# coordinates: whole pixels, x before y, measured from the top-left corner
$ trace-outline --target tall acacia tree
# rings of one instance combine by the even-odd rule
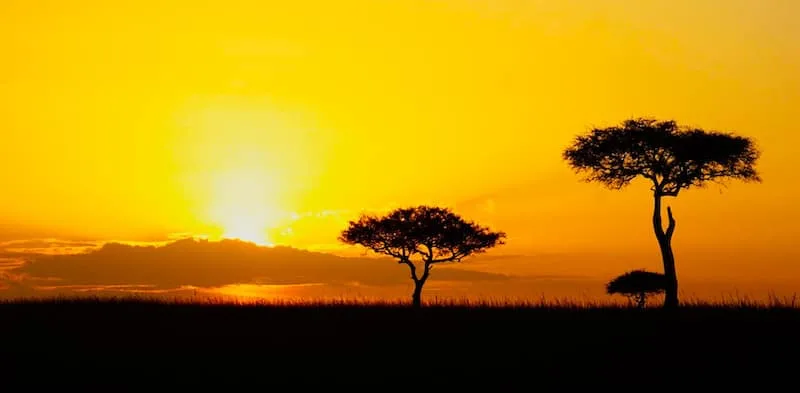
[[[654,200],[652,222],[661,253],[666,281],[665,308],[678,307],[678,283],[672,246],[672,238],[676,224],[671,208],[667,207],[667,229],[662,225],[662,197],[677,197],[680,191],[695,187],[701,187],[710,182],[719,182],[729,179],[756,182],[761,180],[754,167],[760,154],[751,139],[727,133],[684,127],[671,120],[663,121],[645,118],[625,120],[621,125],[602,129],[594,129],[586,135],[576,137],[572,145],[563,152],[563,157],[576,172],[586,174],[585,180],[600,183],[611,189],[621,189],[637,178],[643,178],[650,182]]]
[[[503,243],[505,236],[504,232],[494,232],[477,224],[465,220],[448,209],[438,207],[419,206],[415,207],[397,209],[382,217],[364,215],[357,221],[351,221],[347,229],[343,231],[339,238],[343,243],[363,246],[377,253],[387,255],[397,259],[399,264],[404,264],[408,266],[414,285],[412,300],[414,307],[421,308],[421,296],[423,287],[427,280],[434,265],[452,262],[459,262],[470,255],[483,252],[488,249]]]

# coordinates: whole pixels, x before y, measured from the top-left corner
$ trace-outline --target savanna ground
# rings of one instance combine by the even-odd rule
[[[63,299],[21,300],[0,302],[0,371],[5,386],[25,385],[30,391],[42,386],[94,385],[117,391],[130,386],[144,386],[153,391],[176,383],[184,389],[224,384],[230,392],[234,385],[262,391],[283,384],[297,388],[311,384],[329,388],[365,386],[373,390],[391,390],[409,385],[416,390],[440,386],[472,390],[484,383],[499,390],[548,390],[576,385],[611,386],[625,390],[653,391],[670,384],[696,390],[698,380],[709,384],[707,388],[756,382],[764,386],[795,379],[800,373],[800,306],[794,299],[768,304],[743,301],[712,305],[695,302],[670,313],[657,307],[641,310],[612,305],[519,303],[515,304],[438,302],[416,311],[405,304],[360,302],[234,304],[214,301],[195,302],[136,299]]]

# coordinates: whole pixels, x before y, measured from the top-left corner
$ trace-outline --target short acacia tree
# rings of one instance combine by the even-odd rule
[[[362,215],[359,220],[350,222],[348,228],[341,233],[339,240],[347,244],[360,245],[376,253],[387,255],[397,259],[398,263],[408,266],[414,285],[412,303],[415,308],[421,307],[421,296],[423,287],[427,280],[434,265],[443,263],[458,262],[471,255],[483,252],[504,242],[505,233],[494,231],[465,220],[447,208],[424,206],[397,209],[382,217]]]
[[[710,182],[720,182],[726,179],[736,179],[744,181],[760,181],[755,165],[760,154],[752,140],[746,137],[726,133],[678,126],[675,121],[659,121],[652,119],[641,118],[626,120],[619,126],[593,130],[586,135],[578,136],[563,153],[564,158],[575,171],[586,175],[585,180],[600,183],[611,189],[620,189],[630,184],[634,179],[641,178],[650,183],[654,202],[652,223],[661,253],[667,283],[664,307],[673,308],[678,306],[678,282],[672,245],[672,239],[676,223],[671,209],[667,207],[668,226],[664,228],[662,222],[662,197],[677,197],[680,191],[703,186]]]
[[[610,281],[606,286],[606,291],[609,295],[620,294],[628,297],[630,301],[642,309],[646,306],[647,297],[653,295],[661,294],[666,290],[667,282],[664,274],[642,270],[635,270],[623,274]]]

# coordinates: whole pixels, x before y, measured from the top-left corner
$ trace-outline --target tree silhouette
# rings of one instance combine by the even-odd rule
[[[671,308],[678,307],[678,283],[672,246],[672,238],[676,223],[671,210],[667,207],[668,225],[665,230],[662,223],[661,202],[663,197],[676,197],[681,190],[703,186],[708,182],[734,178],[745,181],[761,181],[754,167],[760,154],[751,139],[726,133],[681,127],[674,121],[660,121],[644,118],[625,120],[622,125],[601,129],[594,129],[587,135],[576,137],[572,145],[564,151],[563,156],[577,173],[586,173],[586,181],[598,182],[612,189],[621,189],[638,177],[651,181],[654,200],[654,206],[652,222],[661,253],[667,283],[664,307]]]
[[[658,273],[641,270],[635,270],[623,274],[610,281],[606,286],[606,290],[609,295],[618,294],[626,296],[640,308],[646,307],[646,302],[648,295],[653,295],[663,293],[666,288],[666,282],[665,275]]]
[[[459,262],[467,256],[482,252],[497,245],[503,244],[504,232],[495,232],[471,222],[466,221],[456,214],[445,208],[422,206],[397,209],[382,217],[364,215],[357,221],[351,221],[347,229],[342,232],[339,240],[347,244],[360,245],[374,252],[390,256],[409,267],[414,286],[412,301],[414,307],[421,307],[421,296],[423,287],[434,265],[451,262]],[[422,273],[418,274],[418,265],[421,265]]]

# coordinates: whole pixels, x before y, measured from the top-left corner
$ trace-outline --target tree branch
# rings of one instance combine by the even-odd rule
[[[428,250],[420,249],[419,247],[415,248],[415,251],[421,255],[422,255],[425,262],[431,262],[434,258],[434,248],[432,244],[428,243],[422,245]]]
[[[434,264],[437,263],[459,261],[467,255],[451,249],[449,250],[450,254],[450,255],[446,257],[431,260],[430,263]]]
[[[402,259],[406,257],[405,252],[400,252],[394,251],[387,241],[383,240],[379,247],[377,244],[373,247],[370,247],[376,252],[385,254],[398,259]]]
[[[656,175],[647,173],[646,173],[642,175],[653,182],[654,186],[652,190],[655,191],[659,189],[659,183]]]
[[[675,229],[676,223],[671,210],[671,207],[667,206],[668,222],[668,227],[666,233],[666,235],[667,239],[671,239]]]
[[[431,268],[433,267],[431,263],[425,263],[423,273],[419,280],[420,282],[424,283],[428,279],[430,272]]]
[[[412,280],[414,280],[414,282],[418,282],[420,280],[417,276],[416,270],[416,266],[407,258],[403,258],[397,263],[400,264],[405,264],[409,267],[411,275]]]

